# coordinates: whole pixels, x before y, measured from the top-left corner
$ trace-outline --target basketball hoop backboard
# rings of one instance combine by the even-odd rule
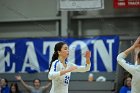
[[[69,11],[75,11],[90,10],[95,10],[104,9],[104,0],[59,0],[59,5],[58,3],[59,7],[59,10],[62,11],[64,10]]]

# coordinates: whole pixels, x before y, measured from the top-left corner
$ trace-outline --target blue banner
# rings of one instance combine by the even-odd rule
[[[89,38],[26,38],[20,39],[4,40],[0,40],[0,73],[5,73],[5,72],[9,73],[22,72],[26,72],[30,73],[35,72],[47,72],[49,67],[49,64],[51,60],[52,55],[54,51],[54,48],[55,44],[61,41],[63,41],[67,43],[69,47],[69,56],[68,61],[72,62],[78,65],[85,65],[85,59],[84,54],[86,50],[90,50],[91,52],[91,71],[97,71],[102,72],[100,71],[111,72],[116,71],[116,67],[117,63],[116,58],[118,54],[119,42],[119,37],[117,36],[97,36],[99,37]]]

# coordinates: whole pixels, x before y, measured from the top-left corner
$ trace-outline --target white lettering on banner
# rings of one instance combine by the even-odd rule
[[[5,72],[14,73],[16,68],[16,63],[13,63],[12,65],[12,69],[11,67],[10,71],[7,71]],[[4,65],[4,67],[5,67],[5,66]]]
[[[114,41],[112,38],[111,40],[107,40],[108,45],[109,43],[109,49],[108,47],[109,51],[109,54],[108,52],[103,41],[104,40],[92,40],[91,42],[93,43],[94,53],[94,59],[93,57],[94,61],[93,59],[94,65],[94,71],[97,71],[97,60],[98,62],[97,57],[97,50],[99,54],[108,72],[111,72],[112,70],[112,45],[114,42]]]
[[[7,52],[5,56],[5,51],[6,47],[11,49],[12,54],[15,54],[15,43],[1,43],[0,46],[0,60],[1,58],[0,65],[0,72],[5,72],[5,65],[7,62],[7,66],[10,66],[10,52]],[[15,69],[14,67],[12,70]],[[12,67],[13,67],[13,66],[12,65]]]
[[[34,45],[33,42],[26,42],[27,47],[27,51],[25,57],[23,65],[22,70],[21,72],[25,72],[27,67],[30,67],[31,70],[38,70],[36,71],[40,72],[40,69],[37,58],[35,51]]]
[[[69,51],[70,49],[69,53],[70,51],[69,55],[70,54],[68,59],[70,62],[74,62],[75,60],[75,54],[76,48],[79,44],[81,48],[81,54],[79,55],[78,53],[79,57],[80,55],[82,59],[81,60],[81,65],[85,65],[85,57],[81,56],[85,53],[85,51],[89,50],[86,43],[82,42],[84,41],[76,40],[78,41],[74,41],[70,46],[69,44]]]
[[[40,66],[43,64],[38,61],[42,60],[44,61],[44,63],[49,62],[51,61],[53,53],[54,53],[54,48],[56,43],[61,42],[59,41],[43,41],[41,46],[39,46],[43,48],[36,50],[35,46],[36,44],[38,42],[31,41],[27,41],[23,42],[22,46],[23,50],[21,51],[18,50],[22,47],[21,46],[17,47],[16,46],[16,40],[14,43],[10,43],[4,42],[6,43],[0,43],[0,73],[7,72],[19,72],[20,69],[20,72],[27,72],[31,70],[39,72],[42,71],[46,70],[45,71],[49,70],[47,69],[48,64],[43,66]],[[80,62],[77,63],[84,66],[86,60],[84,56],[85,52],[90,49],[90,50],[92,53],[91,62],[95,62],[93,64],[94,67],[91,67],[91,70],[95,71],[101,70],[98,62],[101,60],[101,66],[103,63],[104,68],[103,69],[105,68],[107,72],[112,72],[114,64],[113,63],[113,46],[115,42],[115,39],[106,39],[105,41],[101,39],[96,39],[98,40],[92,39],[88,39],[90,40],[75,40],[71,42],[71,41],[68,43],[69,47],[69,54],[68,61],[71,62],[75,62],[75,61],[77,57]],[[25,51],[25,55],[23,55],[19,56],[17,53]],[[22,65],[21,67],[17,67],[19,64],[18,59],[19,60],[21,60]],[[79,54],[75,54],[78,48]],[[47,58],[43,58],[43,59],[41,58],[44,57],[47,56]],[[40,52],[38,57],[38,51]],[[41,56],[44,55],[46,56]],[[17,58],[18,60],[16,60]],[[14,59],[14,63],[13,61]],[[34,44],[35,42],[35,45]],[[99,58],[101,59],[98,59]],[[42,69],[43,67],[43,70]]]
[[[48,47],[49,48],[50,48],[48,56],[49,56],[49,60],[47,61],[51,62],[52,56],[54,52],[54,48],[56,43],[58,43],[58,40],[57,42],[55,41],[46,41],[48,42],[43,42],[43,54],[45,55]]]

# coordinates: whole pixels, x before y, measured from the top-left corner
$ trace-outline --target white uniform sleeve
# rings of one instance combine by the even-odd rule
[[[84,66],[78,66],[75,64],[71,63],[71,66],[77,66],[77,69],[71,72],[85,72],[90,70],[91,64],[87,64]]]
[[[130,65],[128,62],[127,64],[125,59],[126,57],[125,53],[121,52],[123,53],[121,53],[117,56],[117,60],[120,65],[126,70],[127,70],[129,73],[134,74],[136,70],[136,66],[134,65]]]
[[[54,63],[53,61],[51,68],[49,72],[48,77],[50,80],[55,79],[55,78],[60,76],[60,71],[57,71],[57,67],[58,63],[56,60]]]

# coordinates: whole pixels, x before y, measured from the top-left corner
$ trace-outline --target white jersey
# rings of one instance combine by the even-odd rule
[[[117,58],[118,63],[126,70],[130,73],[132,74],[132,80],[131,84],[132,88],[131,89],[131,93],[140,93],[140,65],[132,65],[128,63],[127,64],[125,59],[126,57],[125,53],[120,53]]]
[[[66,69],[67,69],[72,66],[76,66],[75,64],[71,63],[67,63],[67,67],[65,68],[62,63],[58,60],[55,60],[52,64],[50,71],[48,75],[48,78],[52,80],[52,87],[50,91],[50,93],[68,93],[68,87],[70,78],[71,72],[69,72],[61,76],[60,75],[60,71]],[[90,70],[90,64],[85,65],[87,66],[78,66],[77,65],[77,69],[72,72],[85,72]]]

